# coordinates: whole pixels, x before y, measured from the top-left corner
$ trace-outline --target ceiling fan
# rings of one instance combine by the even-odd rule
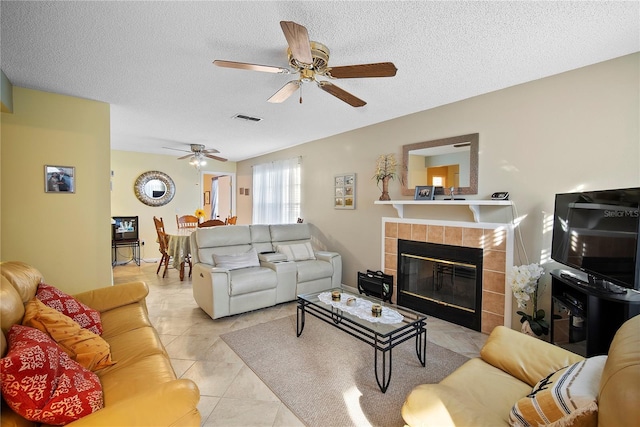
[[[320,43],[309,40],[307,28],[292,21],[281,21],[280,25],[289,46],[287,52],[291,69],[287,68],[221,60],[214,60],[213,64],[220,67],[240,69],[264,72],[286,74],[299,73],[298,79],[290,81],[267,100],[272,103],[281,103],[287,99],[300,88],[304,82],[315,82],[321,89],[354,107],[362,107],[367,103],[328,81],[315,79],[320,76],[332,79],[377,77],[390,77],[395,76],[397,69],[393,63],[388,62],[332,67],[328,66],[330,56],[328,47]]]
[[[214,153],[219,153],[219,151],[215,149],[205,149],[205,146],[201,144],[190,144],[190,151],[168,147],[162,147],[164,148],[179,151],[190,153],[177,159],[180,160],[189,158],[190,162],[189,163],[197,168],[206,164],[205,157],[217,160],[225,163],[228,159],[211,154]]]

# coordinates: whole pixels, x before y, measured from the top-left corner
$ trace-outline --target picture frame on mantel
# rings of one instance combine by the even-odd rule
[[[416,186],[415,189],[414,200],[434,200],[435,191],[435,187],[433,186]]]
[[[355,210],[356,180],[356,173],[344,173],[334,176],[334,192],[333,196],[334,200],[334,208],[338,209]]]

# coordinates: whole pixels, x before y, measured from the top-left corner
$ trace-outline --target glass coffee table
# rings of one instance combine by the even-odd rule
[[[426,326],[426,315],[397,305],[386,303],[379,299],[363,295],[346,293],[340,287],[318,293],[302,294],[297,296],[297,337],[301,335],[304,329],[306,314],[311,315],[337,328],[362,341],[374,348],[374,369],[377,383],[381,391],[385,393],[390,383],[392,371],[392,349],[398,345],[410,339],[415,339],[415,349],[419,362],[425,367],[427,333]],[[382,315],[379,319],[373,317],[371,311],[371,304],[380,304],[382,308]],[[341,301],[333,301],[330,294],[334,291],[341,291]],[[347,304],[348,298],[356,298],[352,301]]]

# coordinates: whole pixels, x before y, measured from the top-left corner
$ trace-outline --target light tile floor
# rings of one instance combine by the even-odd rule
[[[198,307],[193,298],[190,277],[180,283],[178,271],[170,268],[165,279],[156,274],[157,264],[143,262],[140,267],[132,263],[113,267],[114,284],[142,280],[150,286],[150,292],[147,301],[150,317],[166,348],[178,377],[189,378],[196,382],[201,392],[201,397],[198,408],[202,416],[202,426],[256,426],[287,427],[304,426],[295,416],[219,337],[229,331],[241,329],[283,317],[295,315],[296,307],[294,302],[220,319],[213,320]],[[475,357],[486,340],[486,335],[431,317],[428,321],[428,340],[469,357]]]

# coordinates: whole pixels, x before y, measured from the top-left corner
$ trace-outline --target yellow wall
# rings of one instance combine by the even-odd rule
[[[153,262],[159,258],[158,246],[156,242],[157,238],[153,221],[153,216],[162,217],[168,232],[176,231],[176,215],[194,214],[195,210],[202,207],[203,197],[203,184],[201,180],[201,173],[189,164],[188,160],[177,160],[178,155],[164,155],[112,150],[111,155],[112,184],[111,199],[111,216],[139,216],[139,237],[146,243],[141,249],[141,257],[149,262]],[[139,175],[148,171],[159,171],[168,174],[174,182],[176,187],[175,197],[167,205],[158,207],[147,206],[137,199],[134,192],[134,184]],[[219,162],[215,160],[209,160],[207,164],[207,170],[214,172],[226,172],[235,173],[236,166],[235,162]],[[127,249],[119,249],[118,261],[126,260],[131,255]]]
[[[13,86],[13,113],[2,113],[1,147],[1,236],[0,257],[3,261],[16,260],[27,262],[40,270],[47,282],[70,293],[111,285],[110,238],[109,160],[110,142],[110,107],[105,103],[22,88]],[[75,194],[45,193],[44,167],[48,165],[75,166],[76,190]]]
[[[580,189],[601,189],[640,186],[640,135],[639,131],[640,53],[620,58],[377,124],[238,163],[238,186],[243,187],[250,183],[252,165],[283,158],[302,157],[302,215],[306,222],[312,223],[319,242],[343,255],[343,283],[355,286],[358,271],[381,267],[381,216],[396,217],[398,213],[390,206],[373,205],[381,193],[372,177],[377,156],[395,151],[397,158],[402,158],[402,145],[479,132],[479,194],[473,198],[487,199],[495,191],[509,191],[523,220],[521,224],[522,241],[531,262],[548,262],[551,234],[549,229],[555,194]],[[357,173],[357,198],[355,210],[334,210],[332,201],[333,175],[347,171]],[[410,206],[405,208],[405,217],[459,220],[473,220],[467,208]],[[251,216],[250,198],[241,197],[238,206],[239,218]],[[391,181],[390,186],[391,199],[402,199],[399,181]],[[515,261],[518,265],[525,262],[522,251],[517,250]],[[541,303],[549,311],[549,286]],[[542,281],[549,282],[548,274]]]

